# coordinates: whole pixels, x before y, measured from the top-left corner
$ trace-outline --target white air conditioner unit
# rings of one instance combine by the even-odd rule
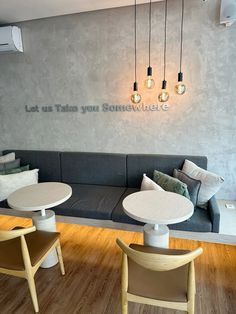
[[[22,52],[23,52],[23,47],[22,42],[21,31],[19,27],[13,26],[6,26],[4,27],[0,27],[0,53]]]
[[[231,26],[235,21],[236,23],[236,0],[221,0],[221,5],[220,20],[220,24],[224,24],[227,26]]]

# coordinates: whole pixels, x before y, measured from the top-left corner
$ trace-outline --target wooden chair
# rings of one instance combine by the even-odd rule
[[[117,243],[123,252],[122,261],[121,295],[122,309],[122,314],[128,314],[128,301],[152,305],[173,309],[186,311],[190,314],[194,314],[195,300],[195,292],[196,294],[195,283],[194,259],[204,252],[201,247],[193,251],[180,250],[157,248],[134,244],[127,246],[121,239],[117,239]]]
[[[60,233],[54,232],[36,231],[35,226],[27,228],[19,228],[7,231],[0,230],[0,273],[10,275],[27,279],[35,312],[39,311],[38,303],[35,285],[34,276],[41,264],[49,253],[51,251],[56,248],[57,253],[60,265],[61,274],[64,275],[65,273],[59,238]]]

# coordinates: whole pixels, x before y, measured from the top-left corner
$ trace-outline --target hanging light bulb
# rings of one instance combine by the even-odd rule
[[[153,78],[152,77],[152,67],[150,66],[151,62],[151,39],[152,23],[152,1],[150,0],[149,5],[149,65],[147,69],[147,79],[145,81],[145,87],[148,89],[153,89],[155,85],[155,82]]]
[[[158,96],[158,100],[161,102],[165,102],[168,101],[169,97],[169,92],[168,94],[166,87],[167,89],[167,82],[165,78],[166,78],[166,51],[167,33],[167,7],[168,3],[166,2],[169,0],[165,0],[165,18],[164,35],[164,51],[163,55],[164,59],[163,65],[164,63],[164,80],[162,82],[162,88],[161,92]]]
[[[162,88],[161,92],[158,96],[158,100],[161,102],[165,102],[168,101],[169,97],[169,94],[166,88],[167,86],[167,81],[165,80],[163,80],[162,84]]]
[[[137,21],[136,14],[137,9],[136,0],[135,0],[134,5],[134,49],[135,55],[134,62],[134,71],[135,81],[133,85],[133,92],[131,96],[131,101],[135,104],[140,103],[141,99],[141,95],[138,92],[137,74],[137,43],[136,45],[137,39],[136,41],[137,34],[136,19]]]
[[[149,66],[147,69],[147,79],[145,81],[145,85],[147,89],[153,89],[155,85],[155,81],[154,80],[152,77],[152,68]]]
[[[138,86],[137,82],[134,82],[133,90],[133,94],[131,96],[131,101],[135,104],[140,103],[141,100],[141,96],[138,92]]]
[[[178,74],[178,82],[175,86],[175,92],[179,95],[183,95],[185,93],[186,89],[186,87],[184,83],[183,82],[183,74],[184,73],[180,72]]]
[[[183,31],[184,13],[184,0],[182,0],[182,7],[181,24],[181,32],[180,49],[180,70],[178,74],[178,81],[176,85],[175,86],[175,90],[176,94],[181,95],[183,95],[186,91],[186,87],[184,83],[183,82],[182,64],[183,40]]]

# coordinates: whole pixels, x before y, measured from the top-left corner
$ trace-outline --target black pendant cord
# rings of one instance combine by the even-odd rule
[[[135,82],[137,82],[137,33],[136,35],[137,31],[137,27],[136,23],[137,17],[137,7],[136,0],[135,0],[134,15],[134,42],[135,58]]]
[[[165,0],[165,21],[164,36],[164,81],[166,81],[166,52],[167,48],[166,50],[167,36],[167,10],[168,0]]]
[[[151,66],[151,44],[152,28],[152,0],[150,0],[149,7],[149,69]]]
[[[184,0],[182,0],[182,9],[181,24],[181,31],[180,46],[180,73],[182,73],[182,63],[183,47],[183,32],[184,16]]]

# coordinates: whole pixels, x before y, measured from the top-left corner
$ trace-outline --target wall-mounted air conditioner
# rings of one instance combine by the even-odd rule
[[[0,53],[22,52],[23,52],[23,47],[22,42],[21,31],[19,27],[13,26],[6,26],[4,27],[0,27]]]
[[[236,0],[221,0],[221,7],[220,18],[220,22],[221,24],[225,24],[226,26],[230,26],[234,23],[236,22]]]

